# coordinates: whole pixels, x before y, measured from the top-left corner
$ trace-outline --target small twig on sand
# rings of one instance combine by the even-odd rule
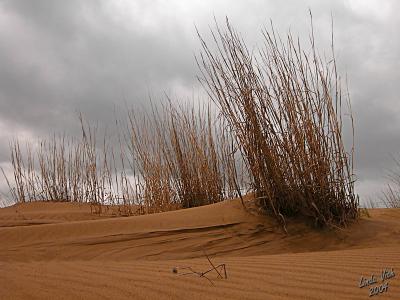
[[[179,274],[180,276],[187,275],[197,275],[206,279],[214,286],[214,282],[206,276],[205,275],[213,271],[214,271],[218,274],[218,278],[225,279],[227,279],[226,265],[224,264],[220,264],[216,266],[214,265],[204,250],[203,249],[204,254],[212,268],[209,269],[203,272],[198,272],[194,270],[190,267],[184,267],[178,268],[184,270],[189,270],[189,272]],[[175,266],[172,270],[173,273],[177,274],[179,269]],[[224,276],[220,275],[221,274],[222,269],[224,273]]]

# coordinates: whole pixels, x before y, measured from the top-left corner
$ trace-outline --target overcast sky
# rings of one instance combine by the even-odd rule
[[[335,47],[340,70],[347,72],[356,126],[356,151],[357,191],[362,198],[373,197],[385,186],[384,174],[391,165],[390,155],[400,152],[400,105],[399,98],[400,40],[398,35],[400,2],[395,0],[275,1],[258,0],[244,1],[151,1],[145,0],[109,1],[0,0],[0,166],[10,171],[8,144],[10,138],[17,136],[21,139],[34,139],[55,132],[77,133],[77,111],[82,111],[89,120],[105,124],[113,119],[113,108],[123,109],[126,103],[130,106],[147,105],[149,92],[156,97],[165,93],[178,98],[202,94],[196,78],[198,70],[193,56],[201,50],[196,34],[195,24],[206,39],[214,16],[222,23],[226,15],[242,35],[250,48],[261,44],[261,28],[272,20],[279,33],[283,34],[289,30],[306,41],[309,33],[309,20],[308,9],[312,9],[317,37],[317,47],[322,51],[329,51],[331,14],[334,20]],[[5,183],[1,176],[0,189],[4,189]]]

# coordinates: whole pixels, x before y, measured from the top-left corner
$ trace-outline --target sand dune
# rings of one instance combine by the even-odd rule
[[[361,276],[380,275],[384,268],[393,268],[396,276],[386,281],[390,283],[387,292],[374,296],[384,299],[400,299],[400,276],[396,273],[400,268],[400,209],[370,209],[370,217],[365,217],[348,228],[339,231],[315,230],[294,220],[288,221],[289,236],[282,232],[273,221],[253,213],[246,212],[238,199],[207,206],[159,214],[131,217],[117,217],[91,214],[89,206],[67,203],[53,203],[37,202],[0,209],[0,299],[219,299],[369,299],[369,288],[358,288]],[[192,274],[182,276],[183,266],[190,266],[196,271],[206,271],[210,266],[204,255],[205,250],[215,264],[226,263],[228,279],[219,279],[214,271],[207,276],[212,282]],[[172,267],[178,267],[178,274],[172,272]]]

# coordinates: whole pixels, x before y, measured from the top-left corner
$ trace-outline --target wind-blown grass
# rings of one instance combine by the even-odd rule
[[[39,200],[91,203],[96,212],[100,212],[105,205],[120,205],[120,214],[129,215],[135,213],[152,213],[181,208],[187,208],[214,203],[237,195],[243,186],[242,181],[243,176],[238,176],[236,169],[240,162],[233,149],[232,140],[223,132],[222,121],[213,118],[210,109],[200,108],[196,110],[192,108],[175,107],[170,104],[160,112],[153,108],[152,113],[142,113],[138,118],[132,110],[129,114],[129,125],[124,132],[118,126],[118,143],[111,144],[109,137],[104,136],[101,144],[97,142],[97,130],[85,123],[80,114],[80,118],[82,135],[80,139],[57,136],[39,142],[35,147],[29,142],[23,150],[18,140],[12,141],[10,148],[14,179],[14,185],[5,175],[14,202],[27,202]]]
[[[391,208],[400,208],[400,161],[398,157],[394,157],[392,158],[393,162],[393,167],[389,172],[387,176],[387,177],[389,181],[386,188],[382,193],[381,200],[386,207]]]
[[[114,150],[108,146],[105,137],[101,148],[96,143],[96,129],[86,125],[80,115],[82,127],[82,139],[68,138],[64,135],[60,136],[55,135],[51,138],[42,140],[35,144],[27,142],[23,150],[19,141],[15,140],[10,144],[11,160],[14,178],[14,186],[5,175],[12,196],[15,202],[27,202],[39,200],[46,201],[65,201],[98,204],[121,204],[117,195],[121,195],[119,189],[125,178],[119,175],[116,169]]]
[[[342,93],[341,80],[338,74],[332,41],[332,57],[328,61],[321,59],[316,50],[313,32],[310,37],[310,47],[306,49],[289,33],[284,42],[272,28],[263,30],[263,45],[257,53],[249,52],[244,42],[227,20],[225,30],[218,27],[212,32],[214,51],[199,34],[203,51],[197,60],[202,75],[200,80],[217,108],[220,115],[215,117],[209,108],[194,109],[189,107],[166,105],[160,110],[155,108],[149,113],[130,112],[127,130],[117,146],[110,144],[104,136],[102,147],[96,143],[96,131],[82,122],[82,140],[66,142],[65,136],[42,142],[35,151],[28,145],[24,156],[17,141],[11,144],[11,156],[14,173],[15,187],[9,187],[16,201],[21,202],[36,200],[75,201],[97,204],[122,204],[131,213],[130,207],[135,206],[138,213],[151,213],[208,204],[241,195],[241,190],[249,184],[264,208],[285,226],[285,218],[293,216],[307,217],[319,226],[344,226],[358,217],[358,197],[354,194],[353,149],[347,153],[343,140],[342,111],[342,97],[351,107],[347,94]],[[250,183],[243,183],[245,177]]]
[[[316,50],[313,32],[310,38],[310,49],[303,49],[299,40],[288,34],[285,42],[278,36],[271,25],[271,30],[263,29],[263,45],[257,53],[250,52],[240,35],[234,30],[227,18],[225,30],[217,25],[212,34],[213,48],[199,35],[203,51],[197,59],[202,75],[200,80],[211,98],[218,106],[238,144],[252,178],[252,186],[257,196],[262,199],[262,205],[284,225],[284,216],[303,216],[313,219],[316,225],[343,226],[358,216],[358,199],[354,192],[353,163],[353,153],[346,152],[342,136],[342,94],[340,80],[337,72],[332,43],[332,59],[327,62],[321,59]]]
[[[176,205],[182,208],[187,208],[214,203],[234,196],[239,185],[237,180],[236,167],[236,160],[230,140],[218,125],[218,120],[213,120],[210,108],[197,110],[187,107],[174,107],[170,105],[164,107],[161,112],[153,108],[152,114],[144,114],[139,118],[132,111],[129,116],[130,122],[130,152],[137,162],[138,168],[143,179],[143,199],[147,206],[160,210],[166,206]]]

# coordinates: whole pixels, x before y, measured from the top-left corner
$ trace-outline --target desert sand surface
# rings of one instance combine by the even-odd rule
[[[92,214],[90,206],[83,204],[40,202],[22,204],[0,209],[0,299],[370,299],[400,299],[400,233],[400,209],[372,209],[357,222],[342,230],[315,230],[299,221],[287,220],[287,227],[289,234],[285,234],[273,221],[251,209],[244,210],[239,200],[231,200],[212,205],[151,215],[124,217],[116,217],[111,212],[100,215]],[[378,282],[370,287],[382,285],[380,277],[383,269],[393,269],[395,276],[384,281],[388,286],[388,290],[369,298],[369,287],[359,287],[361,277],[367,278],[374,274]],[[198,272],[203,272],[211,268],[204,252],[208,255],[214,265],[226,264],[227,279],[219,278],[215,271],[208,273],[206,278],[193,274],[184,275],[189,267]]]

